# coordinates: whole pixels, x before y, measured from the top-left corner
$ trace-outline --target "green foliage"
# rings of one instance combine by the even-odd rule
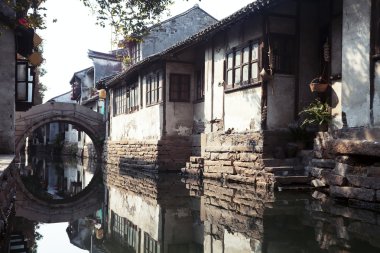
[[[317,99],[309,105],[300,112],[300,115],[305,115],[305,118],[301,125],[301,127],[308,126],[313,126],[317,125],[319,126],[330,123],[332,119],[332,116],[330,112],[329,107],[327,103],[323,103],[319,100]]]
[[[174,3],[174,0],[79,0],[86,6],[92,9],[96,16],[97,20],[97,24],[103,27],[108,24],[114,28],[117,35],[121,35],[125,40],[130,34],[135,38],[140,38],[146,34],[149,26],[159,22],[163,15],[170,5]]]
[[[46,2],[46,0],[19,0],[13,1],[9,0],[5,0],[5,3],[9,6],[15,10],[17,18],[25,18],[28,22],[29,26],[35,29],[44,29],[46,28],[45,23],[46,15],[45,10],[46,12],[46,8],[40,6],[41,3]]]

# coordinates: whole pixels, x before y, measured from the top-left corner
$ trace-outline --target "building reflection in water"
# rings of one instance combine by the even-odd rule
[[[355,208],[337,204],[325,194],[317,192],[274,192],[271,187],[249,185],[209,180],[200,180],[192,178],[183,178],[175,174],[159,174],[107,165],[104,169],[105,197],[103,208],[92,215],[76,221],[70,221],[66,231],[71,243],[80,248],[93,252],[180,253],[229,253],[246,252],[257,253],[338,252],[342,253],[365,252],[380,252],[380,214],[377,212]]]

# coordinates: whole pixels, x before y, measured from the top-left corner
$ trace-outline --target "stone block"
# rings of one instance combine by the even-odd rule
[[[334,153],[351,155],[350,154],[356,155],[378,156],[380,156],[380,143],[375,141],[359,140],[340,139],[330,140],[330,152]]]
[[[332,171],[332,173],[337,175],[344,176],[345,176],[349,173],[353,172],[354,171],[354,167],[344,163],[336,163],[335,167]]]
[[[380,181],[378,178],[361,176],[347,175],[347,179],[350,184],[354,186],[367,188],[372,189],[376,189],[376,190],[380,189]]]
[[[257,167],[255,165],[255,163],[251,162],[242,162],[236,161],[232,164],[235,166],[249,168],[253,168]]]
[[[329,185],[333,185],[340,186],[347,184],[347,179],[344,177],[339,175],[331,174],[327,177],[327,181]]]
[[[375,177],[380,178],[380,167],[378,166],[368,166],[370,167],[366,167],[367,172],[367,176],[370,177]]]
[[[375,191],[370,189],[359,188],[351,187],[330,186],[330,194],[333,196],[337,197],[350,198],[362,200],[367,201],[374,201],[375,199]]]
[[[323,193],[318,191],[314,191],[312,195],[313,198],[316,199],[326,199],[327,197],[327,195]]]
[[[312,159],[312,164],[317,167],[324,168],[331,168],[331,169],[335,167],[335,160],[331,159]]]
[[[204,163],[204,165],[213,166],[230,166],[232,165],[232,161],[215,161],[205,160]]]
[[[323,182],[324,181],[318,179],[315,179],[311,181],[311,185],[314,187],[323,187],[327,185]]]
[[[380,190],[377,190],[376,193],[376,201],[379,202],[380,202]],[[379,218],[380,218],[380,217],[379,216]]]
[[[314,167],[312,167],[308,166],[308,169],[311,175],[315,178],[320,178],[323,170],[322,168]]]

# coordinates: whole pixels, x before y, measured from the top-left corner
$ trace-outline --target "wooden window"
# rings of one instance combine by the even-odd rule
[[[172,102],[189,102],[190,100],[190,75],[184,74],[170,74],[170,82],[169,95],[170,93],[169,100]]]
[[[127,113],[131,113],[138,110],[139,106],[139,91],[137,83],[132,85],[127,88],[127,96],[126,111]]]
[[[196,100],[199,101],[203,100],[204,98],[204,70],[202,69],[197,71],[196,72]]]
[[[120,115],[121,114],[130,113],[135,111],[139,109],[139,91],[137,83],[127,87],[123,86],[119,87],[114,90],[113,107],[114,116]]]
[[[288,74],[294,74],[295,64],[295,40],[293,35],[275,34],[270,34],[270,44],[273,54],[273,58],[272,67],[275,73]]]
[[[259,46],[258,42],[254,42],[256,43],[251,43],[239,48],[233,50],[227,53],[226,58],[226,89],[238,88],[242,85],[257,83],[259,78]]]
[[[34,75],[34,70],[29,64],[27,61],[19,61],[19,59],[16,63],[16,101],[19,102],[33,102],[33,95],[34,79],[35,73]]]
[[[114,89],[113,95],[114,93],[113,102],[113,112],[114,116],[116,116],[125,113],[126,95],[126,87],[124,86]]]
[[[159,253],[160,251],[160,247],[159,243],[152,238],[148,233],[144,232],[144,253]]]
[[[161,74],[162,73],[159,72],[148,75],[146,78],[146,104],[149,105],[155,104],[161,101],[162,101],[162,96],[161,91],[162,93],[161,78]]]
[[[131,59],[131,63],[134,64],[140,61],[141,59],[141,43],[137,42],[136,42],[131,46],[130,53]]]

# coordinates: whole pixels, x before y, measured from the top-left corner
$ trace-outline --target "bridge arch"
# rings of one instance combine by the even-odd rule
[[[51,102],[39,105],[38,105],[25,112],[19,112],[16,114],[15,127],[15,150],[17,155],[21,150],[27,137],[31,135],[36,129],[48,123],[57,122],[63,122],[72,124],[80,127],[92,140],[96,151],[98,160],[100,161],[102,154],[102,148],[105,135],[105,123],[102,115],[86,107],[72,103]]]
[[[17,215],[33,220],[50,223],[55,222],[72,221],[92,213],[101,207],[104,194],[101,163],[104,137],[105,137],[105,123],[102,115],[86,107],[72,103],[51,102],[35,106],[25,112],[17,112],[15,122],[15,150],[16,154],[20,153],[27,137],[31,135],[38,128],[48,123],[57,122],[63,122],[72,124],[81,128],[91,139],[96,151],[98,163],[93,179],[85,189],[72,197],[64,199],[56,199],[48,200],[40,199],[33,195],[24,185],[20,177],[19,172],[15,169],[13,173],[15,178],[17,187],[16,208]]]

